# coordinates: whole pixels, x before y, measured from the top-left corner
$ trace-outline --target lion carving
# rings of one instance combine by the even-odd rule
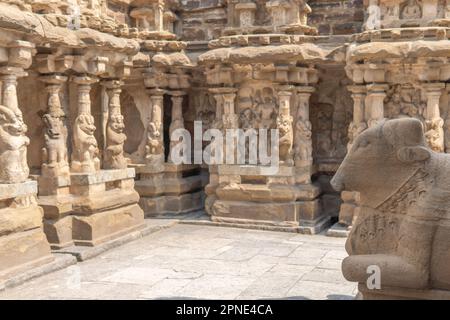
[[[18,183],[26,181],[29,175],[29,168],[27,164],[27,147],[30,142],[29,138],[24,134],[27,132],[27,126],[24,124],[21,113],[16,113],[10,109],[4,106],[0,106],[0,183]]]
[[[123,132],[125,128],[122,114],[115,114],[111,115],[106,129],[107,145],[105,152],[104,168],[109,169],[123,169],[127,167],[127,160],[124,156],[124,152],[123,147],[125,142],[127,138]]]
[[[43,154],[43,170],[52,171],[56,174],[67,173],[68,175],[69,169],[68,164],[66,143],[67,131],[64,125],[63,121],[59,115],[47,113],[42,118],[46,127],[44,136],[45,146],[42,150]]]
[[[381,286],[424,290],[429,289],[450,290],[450,155],[435,152],[428,147],[425,140],[422,123],[418,120],[410,118],[387,121],[365,131],[358,137],[331,182],[335,190],[360,191],[361,211],[352,229],[346,244],[346,249],[349,255],[343,262],[342,271],[346,279],[364,285],[368,277],[367,270],[369,266],[379,266],[381,273]]]
[[[72,157],[72,169],[76,172],[92,172],[100,169],[100,161],[98,157],[99,151],[97,142],[94,136],[94,133],[96,129],[93,116],[89,114],[81,114],[75,119],[73,142],[74,149]]]

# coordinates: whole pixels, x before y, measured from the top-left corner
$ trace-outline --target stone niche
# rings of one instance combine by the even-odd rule
[[[278,0],[268,1],[228,0],[227,5],[228,25],[223,35],[260,33],[279,32],[285,32],[295,34],[308,34],[316,32],[314,28],[308,27],[307,22],[307,15],[311,13],[311,9],[305,0]]]
[[[436,24],[441,25],[443,24],[448,25],[450,22],[450,2],[447,0],[365,0],[364,4],[366,8],[367,13],[364,26],[366,30],[370,30],[384,28],[413,27],[422,27]]]
[[[175,39],[175,25],[178,20],[178,16],[172,11],[173,7],[173,3],[169,1],[159,0],[144,1],[142,0],[135,0],[130,2],[130,16],[134,21],[134,27],[138,32],[141,38]]]

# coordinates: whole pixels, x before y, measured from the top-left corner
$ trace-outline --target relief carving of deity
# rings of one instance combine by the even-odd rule
[[[408,0],[404,6],[403,7],[401,14],[401,18],[404,19],[420,19],[422,15],[422,10],[420,5],[417,0]]]

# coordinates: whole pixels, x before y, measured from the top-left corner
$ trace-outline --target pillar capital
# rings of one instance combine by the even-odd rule
[[[100,82],[102,86],[103,86],[107,89],[120,89],[124,84],[124,82],[120,80],[116,79],[106,79],[108,80],[103,80]]]
[[[48,74],[44,75],[39,76],[39,80],[43,82],[47,85],[61,85],[67,81],[68,79],[68,77],[63,75],[57,74]]]
[[[99,80],[97,77],[84,75],[81,75],[77,76],[73,76],[72,79],[73,82],[79,85],[89,86],[99,81]]]
[[[438,95],[440,96],[445,88],[446,88],[446,84],[444,83],[438,82],[436,83],[425,83],[422,85],[425,90],[427,95]]]
[[[367,90],[369,94],[374,95],[386,95],[386,91],[389,89],[389,85],[388,84],[384,84],[375,83],[367,85]]]

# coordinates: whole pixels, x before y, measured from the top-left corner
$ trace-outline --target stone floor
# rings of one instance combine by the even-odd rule
[[[0,292],[0,299],[199,299],[353,299],[356,294],[356,285],[348,282],[341,276],[340,265],[341,261],[346,255],[344,248],[345,239],[327,237],[323,235],[311,236],[291,233],[179,224],[111,250],[96,257],[59,271],[37,278],[17,287]]]

